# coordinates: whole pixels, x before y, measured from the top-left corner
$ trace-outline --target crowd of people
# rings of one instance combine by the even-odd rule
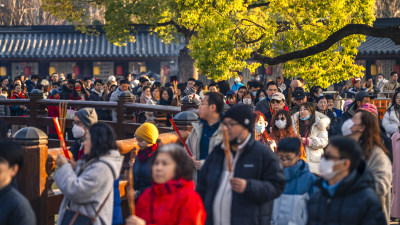
[[[245,86],[239,74],[231,86],[227,81],[213,82],[207,85],[192,78],[178,84],[176,76],[163,86],[145,75],[134,78],[129,75],[119,80],[112,76],[105,82],[99,79],[93,82],[89,79],[80,80],[68,79],[62,80],[58,74],[53,74],[50,80],[40,81],[33,76],[28,80],[16,79],[11,86],[1,81],[3,94],[16,98],[27,98],[33,89],[41,89],[49,99],[104,101],[116,101],[123,92],[133,93],[135,102],[145,104],[179,106],[186,103],[196,104],[199,121],[193,123],[193,128],[186,140],[187,149],[177,145],[160,145],[158,128],[154,124],[157,113],[144,112],[135,115],[136,121],[143,124],[134,132],[139,147],[133,167],[136,213],[122,221],[118,184],[123,158],[117,150],[115,132],[99,120],[115,120],[116,113],[102,108],[84,108],[75,112],[72,133],[76,142],[69,149],[73,155],[73,160],[68,160],[62,155],[58,155],[55,182],[64,195],[58,218],[58,224],[70,224],[74,214],[91,217],[95,224],[190,224],[225,225],[258,224],[387,224],[400,218],[400,196],[397,191],[400,180],[396,175],[400,162],[396,147],[400,146],[400,91],[396,73],[392,72],[390,81],[385,81],[382,75],[377,76],[376,85],[370,77],[362,85],[360,78],[353,79],[351,87],[337,86],[335,95],[324,94],[324,89],[316,85],[306,92],[304,81],[300,78],[291,80],[287,85],[280,76],[274,81],[251,80]],[[9,170],[7,182],[0,183],[0,200],[5,186],[10,186],[20,166],[3,151],[0,144],[0,165]],[[381,95],[391,97],[391,104],[381,120],[376,106],[370,100]],[[24,106],[10,106],[4,108],[4,112],[23,116],[28,109]],[[344,93],[352,98],[339,107],[334,102]],[[57,116],[57,110],[48,108],[49,116]],[[0,214],[0,222],[5,221]]]

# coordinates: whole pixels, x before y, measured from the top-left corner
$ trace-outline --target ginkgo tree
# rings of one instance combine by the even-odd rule
[[[358,46],[365,40],[365,35],[391,38],[396,44],[400,43],[400,27],[377,28],[372,26],[375,19],[375,0],[338,0],[334,1],[318,0],[191,0],[99,0],[43,0],[43,8],[59,18],[67,19],[85,32],[91,31],[86,28],[92,21],[85,12],[88,6],[105,8],[105,23],[104,28],[109,41],[119,45],[135,40],[132,28],[139,24],[147,25],[150,32],[154,32],[167,43],[183,39],[186,45],[186,52],[190,54],[199,72],[215,80],[225,80],[235,75],[234,71],[240,71],[247,68],[253,71],[262,64],[269,65],[283,64],[283,74],[288,78],[296,76],[302,77],[311,85],[326,87],[333,83],[355,77],[363,76],[364,67],[354,64]]]

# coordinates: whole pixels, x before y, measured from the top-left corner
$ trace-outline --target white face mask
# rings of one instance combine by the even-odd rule
[[[240,78],[235,78],[235,83],[239,83],[240,82]]]
[[[336,165],[342,162],[342,160],[336,162],[332,160],[328,160],[324,158],[322,158],[320,162],[319,167],[320,176],[324,178],[325,180],[329,180],[333,178],[334,176],[338,174],[339,171],[334,171],[333,168]]]
[[[279,129],[283,129],[286,128],[287,122],[286,120],[277,120],[276,119],[275,124]]]
[[[252,103],[251,99],[243,99],[243,103],[246,104],[251,105]]]
[[[378,78],[378,82],[381,82],[383,79],[382,78]]]
[[[83,137],[85,133],[82,127],[75,124],[72,129],[72,131],[74,138],[81,138]]]
[[[353,123],[352,119],[347,119],[349,120],[346,120],[343,124],[341,129],[343,136],[348,136],[352,134],[351,128],[354,126],[354,121]]]
[[[256,124],[255,127],[255,131],[259,133],[264,133],[265,129],[265,126],[264,125]]]

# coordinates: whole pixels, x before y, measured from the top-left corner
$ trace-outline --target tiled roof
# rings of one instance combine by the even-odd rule
[[[400,45],[395,45],[393,41],[391,39],[387,38],[379,38],[367,36],[366,41],[361,44],[358,48],[359,52],[358,54],[361,55],[391,55],[400,54]]]
[[[179,55],[179,50],[183,48],[183,43],[166,45],[158,38],[142,29],[135,35],[136,39],[135,43],[129,42],[126,46],[120,47],[116,46],[108,42],[103,31],[97,36],[92,36],[75,31],[73,26],[32,26],[30,27],[0,27],[0,59],[47,59],[94,58],[133,58],[164,57],[175,57]]]

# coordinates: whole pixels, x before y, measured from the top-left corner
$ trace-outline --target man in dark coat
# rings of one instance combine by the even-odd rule
[[[62,93],[60,95],[60,99],[69,100],[71,94],[75,86],[75,80],[71,79],[69,79],[67,84],[66,85],[62,85],[60,89],[61,89]]]
[[[231,150],[232,173],[229,171],[224,152],[225,145],[221,144],[215,147],[213,151],[207,157],[205,163],[201,169],[198,180],[197,190],[203,200],[207,215],[206,225],[217,225],[270,224],[273,204],[273,200],[279,196],[283,191],[285,186],[285,182],[282,167],[276,155],[267,147],[254,139],[252,132],[253,128],[252,113],[247,105],[240,104],[234,106],[226,112],[223,118],[223,124],[228,133]]]
[[[332,225],[364,225],[368,224],[373,225],[385,225],[386,221],[380,201],[374,190],[375,184],[373,176],[367,167],[364,161],[361,160],[361,147],[352,139],[345,137],[332,138],[320,163],[320,171],[321,179],[316,182],[316,186],[320,189],[316,193],[312,195],[308,203],[308,225],[323,225],[327,224]]]
[[[106,101],[106,92],[103,91],[103,86],[104,84],[102,80],[101,79],[97,79],[94,83],[94,87],[90,92],[89,101]],[[95,110],[98,116],[98,120],[111,120],[111,111],[107,109],[99,108],[95,108]]]
[[[30,204],[24,196],[15,188],[15,184],[13,185],[13,180],[22,166],[24,159],[24,150],[17,144],[9,140],[4,139],[0,141],[0,224],[9,225],[35,225],[36,223],[35,215]]]

